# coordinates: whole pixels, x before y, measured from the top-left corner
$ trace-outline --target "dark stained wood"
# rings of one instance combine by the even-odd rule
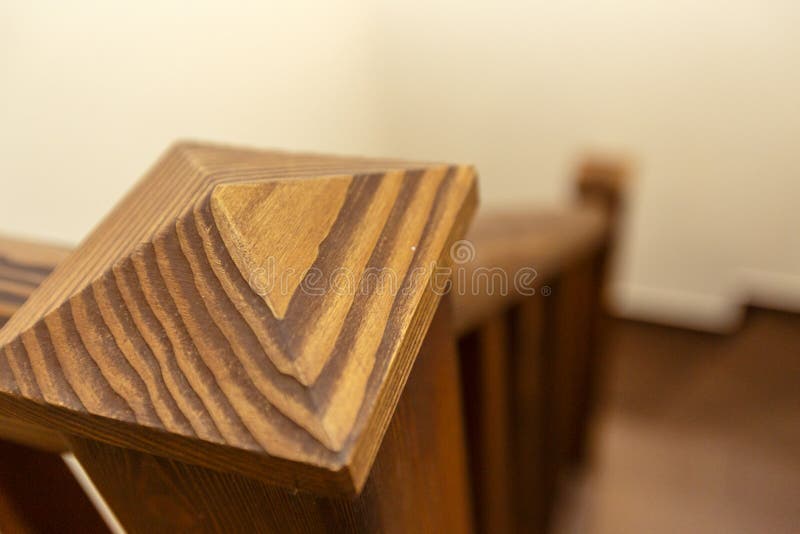
[[[128,414],[67,406],[31,404],[15,394],[0,401],[0,436],[47,450],[64,451],[65,440],[49,427],[74,434],[71,443],[131,531],[271,529],[278,531],[356,530],[361,531],[468,531],[471,520],[460,425],[454,370],[427,370],[427,392],[419,393],[420,371],[415,370],[384,438],[380,440],[439,295],[425,289],[404,316],[405,327],[392,357],[370,359],[370,345],[398,307],[394,300],[377,295],[359,300],[336,294],[317,299],[297,290],[310,271],[345,268],[358,274],[383,267],[407,274],[422,257],[447,265],[449,245],[462,232],[475,199],[471,169],[450,166],[251,151],[182,143],[175,147],[78,253],[28,315],[14,320],[27,355],[45,364],[28,384],[29,392],[56,376],[47,362],[64,359],[55,346],[68,347],[99,364],[101,373],[131,365],[139,376],[111,383],[111,397],[124,399]],[[617,162],[594,158],[581,165],[578,179],[579,205],[569,209],[481,214],[468,237],[476,252],[461,279],[471,281],[477,270],[501,268],[511,275],[528,266],[536,269],[535,297],[512,293],[456,291],[456,331],[467,335],[460,341],[477,523],[480,531],[546,532],[560,469],[583,461],[600,378],[597,352],[602,336],[602,287],[623,201],[628,169]],[[213,424],[218,436],[197,433],[196,422],[166,404],[177,402],[168,384],[156,393],[147,378],[168,361],[184,370],[189,353],[208,366],[203,353],[223,354],[263,380],[254,390],[313,439],[284,444],[291,449],[304,442],[301,461],[269,448],[282,446],[269,420],[255,420],[270,431],[259,440],[247,423],[251,444]],[[63,248],[41,246],[0,238],[0,326],[68,252]],[[326,448],[351,447],[347,469],[320,478]],[[360,498],[326,497],[276,488],[265,481],[322,492],[359,490],[377,453],[377,458]],[[286,273],[286,290],[263,283],[264,256],[276,258],[275,270]],[[296,381],[288,386],[241,356],[262,350],[275,371]],[[145,196],[177,185],[185,193],[142,208]],[[459,182],[449,193],[459,198],[437,211],[446,182]],[[442,410],[430,411],[432,387],[449,399]],[[334,399],[348,399],[367,382],[364,402],[345,406]],[[380,381],[359,374],[364,362],[385,373]],[[437,342],[445,353],[447,335],[429,332],[425,347]],[[350,378],[344,385],[325,376],[331,365]],[[25,363],[16,346],[0,365]],[[306,237],[302,242],[287,242],[285,227]],[[325,392],[329,409],[318,410],[316,390]],[[353,447],[354,428],[361,426],[363,447]],[[350,337],[350,348],[341,355],[341,331]],[[240,421],[248,402],[246,393],[235,411]],[[0,505],[12,522],[19,507]],[[358,222],[340,223],[341,213],[354,213]],[[311,391],[312,405],[303,406],[303,389]],[[417,251],[427,234],[436,244]],[[420,437],[415,428],[440,429]],[[323,457],[306,454],[321,444]],[[237,393],[222,387],[228,403]],[[538,293],[546,285],[553,291],[549,298]],[[348,328],[356,312],[363,322]],[[150,353],[150,362],[133,361]],[[430,231],[434,219],[442,231]]]
[[[542,533],[547,532],[550,522],[556,488],[555,443],[553,439],[553,428],[552,407],[554,396],[552,377],[554,338],[551,334],[554,324],[554,298],[537,296],[523,300],[514,308],[511,317],[511,342],[510,363],[512,382],[512,397],[511,408],[513,483],[515,528],[517,532]]]
[[[61,453],[67,451],[67,445],[62,435],[47,428],[39,425],[23,422],[11,417],[6,417],[0,416],[0,439],[23,445],[46,452]]]
[[[585,409],[586,390],[587,384],[593,380],[589,375],[589,358],[593,353],[589,344],[594,316],[593,305],[592,268],[593,264],[591,256],[585,260],[565,270],[559,279],[558,292],[553,294],[555,301],[554,348],[552,380],[555,393],[553,403],[555,448],[558,454],[557,462],[565,466],[572,465],[581,446],[578,441],[585,433],[581,427],[584,422],[582,415]]]
[[[459,265],[465,272],[459,280],[467,281],[468,285],[460,291],[454,291],[456,315],[456,332],[465,333],[479,325],[483,319],[507,309],[526,296],[516,292],[513,283],[508,284],[508,295],[497,291],[486,292],[480,284],[471,283],[479,271],[502,269],[509,275],[509,282],[513,281],[513,276],[523,268],[533,268],[536,272],[537,287],[561,273],[565,267],[593,254],[597,250],[610,247],[616,239],[630,181],[630,164],[615,158],[592,156],[584,159],[578,167],[575,180],[576,195],[575,202],[564,208],[541,207],[531,206],[524,209],[483,210],[478,213],[465,238],[473,246],[474,254],[467,263]]]
[[[302,492],[293,492],[235,474],[216,471],[80,438],[73,438],[73,450],[128,532],[278,532],[379,532],[405,534],[413,532],[467,533],[472,530],[456,354],[450,327],[449,307],[442,305],[432,324],[385,436],[371,473],[359,498],[322,497]]]
[[[590,425],[602,373],[596,357],[602,341],[603,289],[608,273],[608,260],[617,231],[628,178],[628,166],[615,160],[595,157],[585,160],[577,171],[575,204],[563,209],[534,209],[479,214],[466,238],[471,248],[466,262],[456,266],[464,271],[455,273],[456,330],[460,334],[465,380],[466,418],[474,430],[469,434],[477,495],[512,495],[512,518],[510,532],[547,532],[562,472],[578,466],[587,453]],[[479,428],[488,407],[506,404],[510,413],[511,445],[507,452],[484,444],[490,438]],[[492,365],[508,369],[509,377],[504,387],[480,387],[490,376],[480,364],[492,355],[508,358],[507,362]],[[493,492],[491,483],[503,469],[486,478],[480,464],[512,465],[508,482],[512,490]],[[497,322],[510,313],[509,342],[482,344],[480,332],[497,330]],[[535,294],[523,294],[513,283],[518,272],[535,269],[535,278],[524,286]],[[479,519],[489,517],[497,508],[482,498],[476,499]],[[499,290],[496,280],[490,288],[479,283],[498,272],[505,277],[507,292]],[[483,530],[492,531],[492,521],[478,521]],[[483,458],[487,449],[493,452],[488,459]],[[497,458],[505,453],[509,459]]]
[[[573,463],[578,466],[585,464],[591,452],[593,420],[600,398],[600,391],[605,380],[606,370],[601,364],[601,356],[606,342],[607,334],[608,306],[605,299],[606,282],[609,260],[609,246],[598,251],[595,256],[588,259],[582,267],[581,275],[586,293],[584,306],[587,312],[585,338],[581,348],[580,367],[577,405],[576,426],[573,446],[571,451]]]
[[[477,526],[480,532],[512,532],[513,519],[512,470],[517,468],[511,462],[511,380],[508,351],[510,338],[506,316],[501,314],[484,323],[481,327],[459,341],[467,429],[470,446],[470,470],[472,477]]]
[[[0,414],[63,432],[307,490],[355,494],[362,487],[441,295],[430,283],[435,266],[447,266],[450,243],[462,236],[476,203],[474,170],[468,167],[245,150],[185,143],[174,146],[94,232],[63,262],[0,331]],[[383,269],[395,275],[395,292],[358,285]]]
[[[631,179],[631,164],[621,159],[598,156],[592,156],[583,160],[578,170],[576,184],[578,200],[582,203],[595,205],[601,209],[607,216],[609,230],[613,234],[617,229],[624,207],[627,192]]]
[[[755,532],[772,533],[797,532],[800,516],[797,497],[800,493],[800,387],[800,315],[748,308],[740,330],[730,335],[713,334],[611,318],[606,326],[609,338],[602,360],[604,369],[610,369],[601,405],[601,433],[590,476],[580,480],[580,505],[572,507],[577,517],[588,517],[586,534],[653,531],[704,534],[711,532]],[[575,525],[569,518],[564,523]]]
[[[591,257],[586,259],[581,272],[585,282],[586,296],[585,308],[588,312],[586,338],[583,348],[582,372],[577,409],[577,419],[572,457],[574,464],[580,466],[586,462],[592,440],[591,427],[606,369],[599,364],[600,355],[604,349],[608,305],[606,295],[607,280],[612,276],[613,262],[631,180],[631,164],[621,159],[595,156],[587,158],[583,161],[578,172],[577,193],[579,203],[598,207],[603,211],[606,221],[606,237],[602,246]]]
[[[0,441],[0,531],[11,534],[45,534],[57,532],[105,533],[110,531],[59,455],[36,450],[7,442]]]

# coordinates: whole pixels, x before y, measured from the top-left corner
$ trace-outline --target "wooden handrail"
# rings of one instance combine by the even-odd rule
[[[50,244],[36,243],[0,235],[0,328],[9,319],[28,298],[31,294],[70,252],[68,248]]]
[[[471,244],[475,253],[473,259],[458,267],[464,271],[461,278],[467,285],[463,291],[456,289],[453,293],[456,312],[455,327],[458,334],[465,334],[477,326],[510,309],[517,303],[532,295],[574,260],[599,247],[604,243],[607,226],[602,211],[590,206],[573,206],[561,209],[548,208],[486,211],[478,214],[465,239]],[[490,278],[498,269],[504,274],[507,283],[504,291]],[[534,269],[523,279],[524,269]],[[520,281],[520,287],[514,284]]]
[[[443,292],[441,271],[448,266],[450,243],[462,237],[476,204],[475,173],[471,167],[246,150],[188,143],[176,144],[77,249],[67,256],[0,331],[0,415],[64,433],[75,450],[133,450],[319,495],[354,495],[362,491]],[[388,283],[367,275],[385,272],[398,287],[347,286],[353,282]],[[83,464],[92,458],[75,452]]]

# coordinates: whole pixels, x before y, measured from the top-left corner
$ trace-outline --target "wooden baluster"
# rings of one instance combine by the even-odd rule
[[[600,336],[601,289],[605,280],[605,258],[614,238],[626,180],[624,166],[614,161],[595,158],[583,162],[576,182],[581,205],[565,210],[536,210],[480,214],[467,237],[478,255],[463,266],[466,286],[456,296],[456,329],[463,336],[460,345],[467,403],[466,418],[471,430],[472,468],[480,528],[491,531],[492,523],[510,524],[513,531],[544,532],[547,528],[561,467],[570,468],[583,454],[598,381],[597,347]],[[500,268],[511,278],[520,270],[531,267],[538,271],[537,286],[550,285],[552,297],[532,299],[515,292],[475,291],[475,273],[490,274]],[[492,428],[497,435],[500,427],[509,427],[510,448],[491,441],[484,428]],[[480,495],[501,495],[513,494],[513,504],[502,508]],[[497,480],[507,476],[511,490],[496,491]],[[505,360],[487,365],[488,354]],[[503,322],[513,306],[510,328]],[[498,415],[500,406],[506,406],[509,416]],[[498,368],[505,368],[506,378],[500,379]],[[511,334],[507,341],[498,341],[498,337]],[[502,460],[504,449],[509,459]]]
[[[512,470],[511,437],[511,382],[509,348],[510,336],[508,324],[504,314],[498,314],[490,318],[477,329],[461,338],[459,346],[466,412],[468,416],[466,422],[471,449],[470,470],[474,484],[474,501],[477,505],[476,515],[478,527],[481,532],[513,532],[513,519]]]
[[[591,375],[593,350],[590,344],[593,299],[591,281],[591,262],[585,260],[563,271],[558,280],[558,292],[554,291],[555,307],[553,380],[555,393],[554,408],[556,449],[558,453],[557,462],[568,471],[572,469],[579,451],[583,450],[582,440],[585,435],[585,402],[588,398],[586,388],[594,381]]]
[[[606,219],[606,229],[603,241],[585,261],[579,269],[585,295],[585,307],[588,311],[585,340],[583,346],[581,383],[579,388],[574,445],[571,452],[574,465],[580,466],[586,461],[591,440],[590,428],[602,386],[604,366],[599,362],[603,352],[606,330],[604,326],[608,307],[605,294],[612,268],[611,263],[617,246],[630,180],[630,164],[623,160],[595,157],[586,159],[579,169],[577,183],[577,194],[579,203],[599,207]]]
[[[451,243],[462,235],[476,203],[474,170],[465,167],[263,152],[182,143],[172,149],[102,223],[56,270],[0,332],[0,415],[64,433],[85,469],[95,478],[124,525],[130,532],[174,529],[176,522],[235,532],[254,525],[306,532],[332,523],[368,531],[407,525],[469,532],[471,515],[466,490],[458,379],[452,356],[453,336],[443,325],[449,319],[434,319]],[[387,433],[403,389],[432,322],[428,356]],[[225,501],[247,489],[259,505],[245,499],[234,516],[223,504],[210,511],[185,500]],[[127,507],[133,494],[145,500],[141,514]],[[308,515],[307,502],[316,502],[315,520]],[[175,514],[154,514],[160,503]],[[389,272],[389,279],[369,277]],[[376,456],[382,459],[370,476]]]
[[[606,279],[608,247],[602,247],[594,256],[589,258],[583,266],[580,274],[583,278],[583,290],[585,294],[585,307],[587,311],[584,340],[581,347],[582,353],[580,359],[581,371],[578,377],[579,383],[576,411],[576,428],[574,432],[574,444],[571,452],[573,464],[577,466],[583,465],[588,459],[592,439],[591,426],[602,386],[605,366],[601,362],[604,347],[606,307],[603,297]]]
[[[544,532],[549,522],[556,486],[559,443],[553,435],[556,430],[556,360],[559,348],[556,330],[561,274],[568,265],[591,255],[605,236],[604,218],[594,208],[491,213],[479,215],[468,236],[476,254],[472,261],[459,266],[465,270],[458,280],[468,286],[455,292],[456,330],[460,335],[466,406],[465,418],[471,430],[468,435],[479,528],[493,533],[495,524],[509,525],[510,532]],[[532,268],[536,271],[535,279],[528,279],[526,284],[534,283],[535,296],[515,286],[515,276]],[[499,268],[505,274],[509,291],[501,291],[493,277]],[[496,490],[499,479],[506,479],[506,489]],[[539,292],[547,284],[552,296],[542,296]]]
[[[512,447],[513,451],[515,518],[518,532],[543,533],[548,531],[556,487],[555,443],[553,439],[553,362],[554,338],[550,333],[554,326],[554,298],[538,294],[521,301],[512,311],[512,352],[511,374],[513,378],[512,423]]]

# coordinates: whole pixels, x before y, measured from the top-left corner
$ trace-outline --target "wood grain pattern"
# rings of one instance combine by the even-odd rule
[[[30,296],[41,283],[69,253],[69,249],[55,245],[0,236],[0,327],[4,324]],[[61,452],[66,450],[66,444],[62,436],[46,427],[30,424],[14,418],[0,417],[0,439],[5,440],[50,452]]]
[[[468,167],[247,150],[180,143],[172,148],[14,315],[0,334],[0,413],[110,443],[317,491],[357,491],[363,484],[440,296],[429,283],[432,267],[446,263],[449,243],[462,236],[476,202],[474,171]],[[393,292],[374,284],[360,291],[370,272],[393,272],[399,288]],[[276,289],[260,277],[271,274],[288,279]],[[355,285],[342,290],[337,272]]]
[[[48,428],[27,423],[14,418],[0,417],[0,532],[27,534],[61,531],[93,533],[106,533],[108,529],[60,456],[68,447],[62,436]],[[66,248],[53,245],[9,238],[0,236],[0,325],[6,322],[56,266],[70,252]]]
[[[216,471],[80,438],[72,439],[73,450],[129,533],[224,532],[322,533],[327,532],[406,534],[420,532],[460,534],[472,531],[458,379],[458,361],[450,326],[450,309],[444,304],[436,314],[381,446],[374,466],[362,493],[356,498],[322,496],[288,490],[235,474]]]

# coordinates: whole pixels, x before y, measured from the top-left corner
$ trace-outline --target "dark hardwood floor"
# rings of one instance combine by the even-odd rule
[[[616,320],[604,362],[607,373],[604,400],[595,431],[594,453],[589,471],[573,480],[556,529],[560,533],[618,534],[635,533],[732,534],[800,532],[800,316],[752,308],[743,329],[731,336],[721,336]]]

